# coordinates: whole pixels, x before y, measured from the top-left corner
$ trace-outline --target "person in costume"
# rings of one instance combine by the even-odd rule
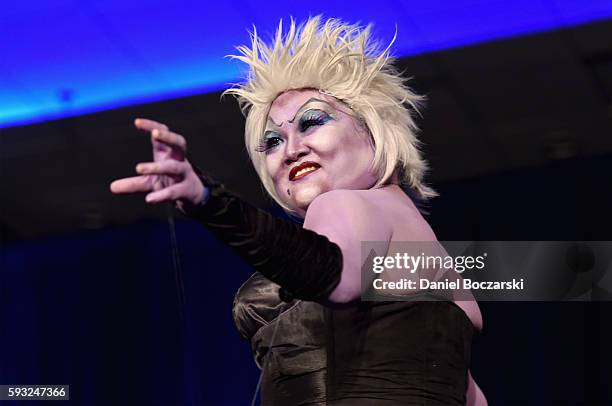
[[[426,165],[419,148],[413,116],[423,99],[410,90],[389,57],[389,47],[382,49],[371,39],[370,28],[314,16],[298,27],[293,20],[285,32],[281,24],[273,41],[268,45],[253,32],[251,45],[238,47],[239,55],[233,56],[249,65],[248,80],[224,92],[236,96],[246,117],[245,134],[246,148],[266,191],[286,212],[304,223],[282,220],[250,205],[186,159],[186,139],[153,120],[136,119],[135,126],[151,134],[154,160],[137,166],[138,176],[117,180],[110,187],[114,193],[145,192],[148,203],[174,202],[180,211],[203,224],[243,258],[257,271],[237,290],[232,314],[240,334],[251,343],[256,363],[262,371],[261,396],[263,405],[486,405],[486,400],[469,372],[472,335],[482,328],[482,316],[474,300],[361,301],[361,242],[436,241],[436,236],[414,203],[436,195],[423,181]],[[427,299],[428,292],[416,292],[416,297]]]

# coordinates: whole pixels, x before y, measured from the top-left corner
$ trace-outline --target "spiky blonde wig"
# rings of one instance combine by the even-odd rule
[[[257,172],[267,192],[286,210],[291,212],[277,194],[265,163],[265,155],[256,151],[262,140],[271,104],[279,95],[288,90],[312,88],[334,97],[347,105],[366,125],[374,143],[375,153],[373,168],[379,179],[376,186],[387,184],[396,171],[400,184],[411,188],[419,198],[427,199],[437,194],[422,182],[427,166],[421,155],[416,134],[417,129],[410,110],[417,112],[423,97],[412,92],[392,64],[389,54],[390,46],[383,50],[370,38],[371,26],[362,28],[357,25],[348,25],[336,19],[321,20],[320,16],[309,19],[298,28],[292,19],[287,33],[283,31],[282,20],[271,44],[267,45],[257,35],[256,29],[251,35],[252,47],[242,46],[237,48],[240,54],[230,56],[249,64],[247,81],[223,92],[236,96],[246,117],[245,140],[247,150]]]

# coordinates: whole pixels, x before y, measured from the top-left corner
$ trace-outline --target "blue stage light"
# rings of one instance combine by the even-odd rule
[[[67,0],[45,1],[40,0],[5,3],[0,11],[0,127],[12,126],[218,90],[240,80],[240,63],[223,57],[248,40],[247,32],[254,23],[265,37],[271,36],[279,19],[292,16],[299,21],[311,15],[322,14],[327,17],[337,17],[352,22],[374,22],[376,35],[386,40],[391,40],[397,26],[398,35],[394,50],[396,56],[406,56],[518,35],[570,26],[612,17],[612,2],[608,0],[577,2],[572,0],[512,1],[471,0],[467,1],[412,1],[392,0],[327,2],[319,7],[305,2],[241,0],[210,2],[188,0],[172,3],[156,0],[121,1]]]

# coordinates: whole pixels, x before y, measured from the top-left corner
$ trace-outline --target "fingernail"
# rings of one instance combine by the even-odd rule
[[[152,132],[152,134],[154,138],[158,138],[160,134],[159,130],[158,129],[154,129]]]
[[[136,167],[136,171],[139,173],[145,172],[144,171],[146,168],[146,166],[142,164],[138,164]]]
[[[147,195],[145,199],[146,201],[146,202],[150,203],[153,202],[154,198],[153,200],[153,196],[152,198],[151,195]]]

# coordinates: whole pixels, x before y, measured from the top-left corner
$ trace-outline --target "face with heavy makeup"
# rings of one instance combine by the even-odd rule
[[[336,99],[313,89],[289,90],[277,97],[271,106],[259,151],[264,154],[267,170],[273,181],[276,192],[283,202],[303,218],[310,203],[318,196],[328,191],[339,189],[369,189],[376,184],[377,178],[371,168],[374,157],[374,149],[367,130],[350,109]]]

